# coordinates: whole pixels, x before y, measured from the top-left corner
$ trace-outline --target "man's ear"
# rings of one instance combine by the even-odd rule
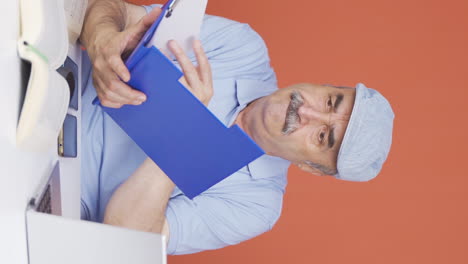
[[[306,172],[311,173],[317,176],[325,176],[325,174],[320,170],[314,167],[308,165],[304,163],[293,163],[296,165],[302,170]]]

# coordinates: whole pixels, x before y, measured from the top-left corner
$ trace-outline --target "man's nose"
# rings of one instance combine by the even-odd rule
[[[298,110],[298,113],[301,119],[301,122],[307,123],[314,122],[324,123],[328,123],[330,118],[330,114],[328,113],[324,113],[310,107],[305,106],[301,106]]]

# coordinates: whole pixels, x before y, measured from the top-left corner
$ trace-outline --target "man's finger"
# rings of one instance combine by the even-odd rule
[[[150,12],[143,17],[133,26],[128,29],[131,34],[129,34],[133,40],[136,36],[136,38],[140,39],[151,25],[152,25],[157,18],[161,12],[161,8],[153,8]]]
[[[128,82],[130,79],[130,73],[124,63],[122,59],[119,55],[115,54],[108,58],[108,61],[112,70],[117,74],[119,78],[125,82]]]
[[[109,80],[108,86],[107,88],[112,92],[116,94],[125,99],[125,104],[140,104],[145,101],[146,101],[146,95],[143,93],[139,91],[134,89],[120,80],[118,79],[114,79],[110,81]]]
[[[148,28],[151,26],[154,21],[155,21],[162,11],[161,8],[157,7],[155,7],[147,14],[141,19],[143,27]]]
[[[96,76],[92,76],[94,77],[94,83],[98,94],[101,101],[105,100],[104,101],[121,104],[126,104],[139,105],[146,100],[146,96],[142,93],[138,91],[134,90],[119,80],[108,81],[107,84]]]
[[[122,44],[120,53],[127,53],[132,51],[137,45],[141,39],[148,29],[153,23],[157,18],[161,12],[161,8],[154,8],[151,12],[142,17],[137,23],[131,26],[127,29],[121,33],[123,37],[121,44]]]
[[[175,56],[181,67],[184,73],[184,76],[187,81],[191,87],[195,89],[200,84],[200,80],[198,74],[198,73],[195,67],[187,56],[177,43],[176,41],[172,40],[167,44]]]
[[[193,46],[198,63],[199,70],[202,81],[205,84],[211,84],[212,80],[210,79],[212,78],[211,67],[209,63],[208,59],[202,47],[201,43],[198,39],[194,41]]]
[[[113,101],[109,101],[105,99],[104,100],[100,100],[101,105],[109,108],[120,108],[124,105],[123,104],[117,103],[111,102]]]
[[[147,14],[143,17],[134,25],[129,27],[129,28],[120,34],[124,37],[121,42],[121,45],[119,54],[123,54],[124,56],[132,52],[148,29],[157,18],[161,12],[161,8],[154,8],[151,12]],[[120,74],[118,75],[123,77]]]
[[[105,84],[99,77],[94,77],[94,84],[97,93],[101,102],[105,101],[113,103],[124,104],[129,101],[128,99],[123,97],[112,91]]]

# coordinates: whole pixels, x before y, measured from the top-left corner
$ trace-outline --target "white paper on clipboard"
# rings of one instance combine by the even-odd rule
[[[165,16],[161,21],[152,38],[146,46],[148,47],[155,46],[163,53],[167,56],[171,54],[171,53],[167,46],[167,42],[170,40],[175,40],[187,54],[193,51],[192,44],[193,46],[193,40],[199,38],[199,35],[208,0],[174,0],[173,11],[169,17]]]

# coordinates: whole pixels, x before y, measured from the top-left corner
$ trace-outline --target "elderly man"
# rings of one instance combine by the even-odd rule
[[[237,124],[267,153],[192,200],[188,199],[170,180],[100,108],[90,103],[97,94],[105,106],[118,107],[124,104],[142,104],[145,98],[143,94],[128,87],[117,78],[127,81],[130,77],[120,58],[121,54],[131,49],[144,31],[160,12],[159,8],[141,7],[116,2],[98,1],[90,9],[81,38],[92,60],[85,61],[84,80],[88,80],[83,96],[82,218],[142,230],[169,235],[168,254],[183,254],[219,248],[246,240],[271,229],[280,216],[288,166],[292,163],[308,172],[318,175],[332,175],[339,179],[355,181],[368,181],[378,174],[390,148],[394,114],[388,102],[381,94],[358,83],[357,88],[337,87],[328,85],[296,84],[278,90],[275,75],[269,63],[268,53],[264,42],[248,25],[215,16],[205,16],[199,41],[194,41],[194,54],[185,55],[174,41],[168,44],[177,59],[174,63],[183,69],[185,85],[227,126]],[[94,67],[93,79],[90,75],[91,63]]]

